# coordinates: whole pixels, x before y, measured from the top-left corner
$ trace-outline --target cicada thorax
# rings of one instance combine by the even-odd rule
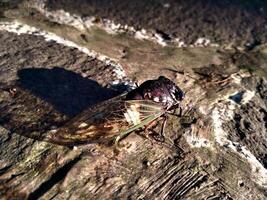
[[[126,99],[136,99],[149,100],[157,103],[162,107],[166,109],[166,110],[177,104],[184,98],[184,94],[181,89],[177,86],[170,80],[162,76],[161,75],[158,79],[154,80],[149,80],[140,85],[139,87],[132,91],[127,94]]]

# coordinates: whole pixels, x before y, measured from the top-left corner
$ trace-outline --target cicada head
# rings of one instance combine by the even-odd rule
[[[145,82],[140,85],[139,87],[132,91],[127,94],[126,99],[131,100],[139,99],[140,100],[142,99],[147,100],[151,100],[160,104],[167,110],[180,103],[184,98],[184,93],[174,82],[167,78],[161,75],[158,79],[145,81]]]
[[[161,76],[157,79],[161,84],[161,85],[163,92],[161,96],[161,102],[166,104],[167,108],[170,108],[177,104],[179,104],[184,98],[184,93],[174,82],[167,78],[163,76]]]

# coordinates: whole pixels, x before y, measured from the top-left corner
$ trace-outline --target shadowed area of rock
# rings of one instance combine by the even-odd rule
[[[113,97],[119,94],[119,92],[100,86],[96,81],[84,78],[79,74],[63,69],[65,68],[55,67],[51,69],[39,68],[28,68],[18,71],[18,76],[19,80],[17,81],[16,86],[24,89],[37,96],[45,101],[49,103],[59,112],[70,117],[76,115],[82,111],[86,108],[95,104]]]

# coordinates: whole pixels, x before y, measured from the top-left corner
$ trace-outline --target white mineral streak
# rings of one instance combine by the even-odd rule
[[[218,144],[222,146],[225,145],[227,146],[242,157],[243,158],[248,161],[248,162],[251,166],[252,172],[252,176],[253,180],[262,186],[267,188],[267,170],[247,148],[236,142],[234,142],[228,139],[228,132],[224,131],[223,126],[223,124],[227,122],[232,119],[233,119],[234,115],[234,110],[240,106],[240,105],[232,101],[228,98],[230,96],[226,95],[228,96],[224,99],[219,102],[213,110],[212,113],[213,124],[214,128],[215,140]],[[240,103],[241,104],[245,104],[251,100],[254,96],[255,92],[247,90],[246,90]]]
[[[89,29],[93,26],[96,26],[100,28],[105,30],[107,33],[111,34],[124,33],[126,32],[130,34],[135,36],[135,38],[142,40],[151,40],[163,46],[166,46],[167,44],[161,35],[157,34],[154,34],[150,33],[144,29],[139,30],[135,30],[135,28],[131,26],[126,25],[122,25],[111,20],[107,19],[102,19],[97,21],[95,17],[94,16],[90,17],[81,17],[77,15],[73,14],[71,14],[63,10],[61,10],[51,11],[45,8],[45,0],[41,0],[36,3],[35,3],[34,7],[39,10],[42,14],[52,21],[57,22],[57,23],[72,26],[80,30],[84,30]]]
[[[208,140],[204,138],[202,138],[194,134],[190,133],[191,134],[185,134],[184,136],[187,142],[190,146],[190,147],[195,148],[202,148],[204,147],[209,148],[213,148],[212,143]]]
[[[14,21],[10,22],[0,22],[0,30],[11,32],[18,34],[18,35],[23,34],[29,34],[44,37],[46,41],[53,41],[57,43],[62,44],[69,47],[73,47],[86,54],[91,57],[93,57],[103,62],[108,65],[109,65],[113,68],[113,72],[116,76],[117,81],[116,79],[110,84],[118,84],[123,82],[124,84],[128,85],[132,85],[131,81],[128,80],[124,71],[121,65],[120,65],[113,60],[104,55],[98,53],[85,47],[81,46],[71,41],[65,39],[53,33],[49,32],[24,24],[17,21]]]
[[[135,32],[135,38],[140,39],[140,40],[147,39],[147,41],[150,37],[148,35],[146,30],[145,29],[141,29],[141,30]]]
[[[195,42],[195,45],[200,46],[207,46],[211,43],[209,39],[201,37],[202,38],[198,38]]]
[[[157,43],[163,46],[167,46],[167,42],[165,40],[160,34],[156,33],[155,32],[154,36],[156,40]]]
[[[245,104],[249,102],[255,95],[255,91],[253,91],[247,90],[244,94],[241,101],[241,104]]]
[[[175,45],[176,43],[178,47],[186,47],[187,46],[183,40],[179,38],[175,38],[174,41]]]
[[[136,39],[145,40],[149,40],[157,43],[163,46],[167,46],[168,42],[173,44],[178,47],[184,47],[188,46],[182,39],[178,38],[172,38],[171,41],[167,41],[163,38],[161,34],[155,33],[148,31],[143,28],[140,30],[136,30],[134,27],[126,25],[122,25],[111,20],[107,19],[96,20],[97,18],[93,16],[87,17],[82,17],[75,14],[71,14],[63,10],[56,10],[54,11],[46,9],[45,4],[46,6],[46,0],[40,0],[35,2],[32,6],[40,12],[50,20],[58,23],[67,25],[72,26],[80,30],[84,30],[89,29],[93,26],[96,26],[104,30],[108,33],[112,34],[123,33],[129,33],[129,35],[133,35]],[[205,46],[218,46],[218,44],[211,43],[209,39],[201,37],[197,39],[193,45],[189,45],[193,47],[198,46],[204,47]],[[169,6],[168,4],[165,5]]]

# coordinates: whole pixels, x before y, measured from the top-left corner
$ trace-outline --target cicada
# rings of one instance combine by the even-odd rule
[[[173,82],[169,79],[161,75],[158,79],[145,81],[145,82],[135,89],[129,92],[98,104],[86,110],[72,119],[64,126],[48,136],[47,140],[54,143],[70,146],[87,143],[106,143],[110,141],[115,141],[116,145],[123,138],[134,131],[142,129],[146,126],[164,115],[168,112],[172,111],[178,108],[180,103],[184,97],[183,91]]]

